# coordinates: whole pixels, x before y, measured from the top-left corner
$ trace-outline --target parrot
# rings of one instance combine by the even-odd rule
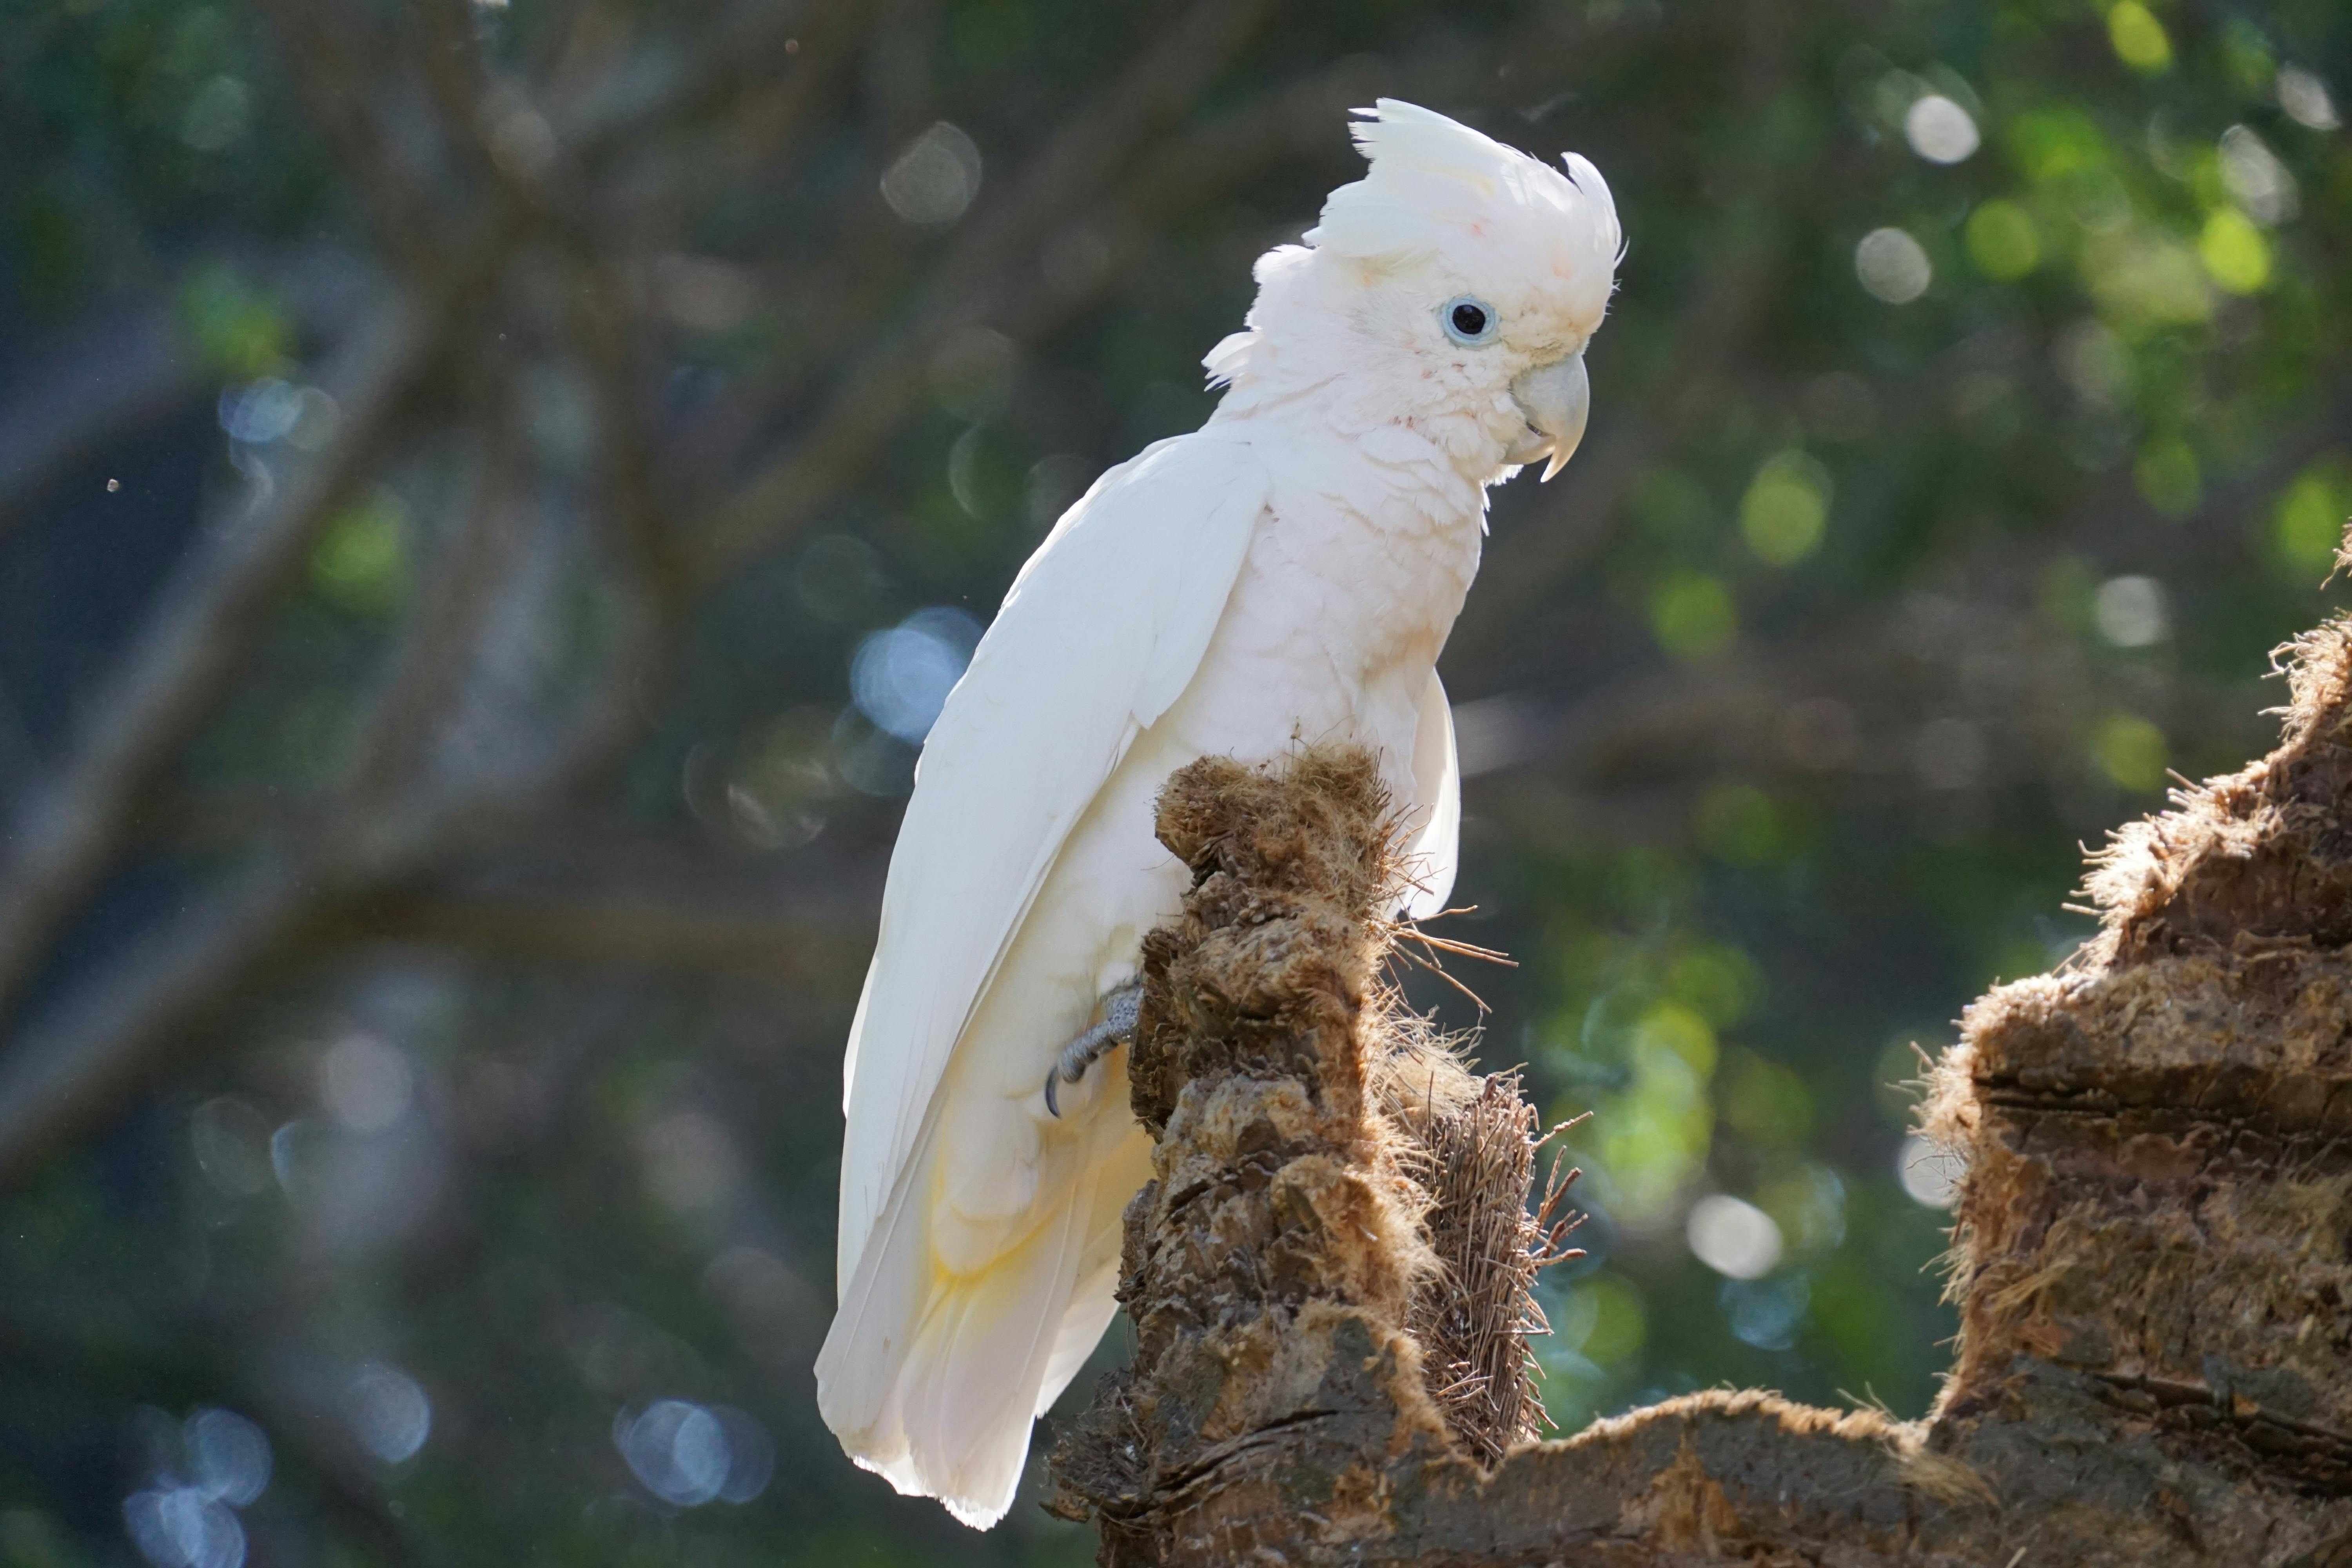
[[[1136,1018],[1140,938],[1180,911],[1190,872],[1155,841],[1154,800],[1170,773],[1205,755],[1270,762],[1309,743],[1350,743],[1370,751],[1404,821],[1414,880],[1402,913],[1422,920],[1444,909],[1454,880],[1462,805],[1451,713],[1435,666],[1482,555],[1488,487],[1540,460],[1549,480],[1580,443],[1591,401],[1584,351],[1604,316],[1624,247],[1612,194],[1592,163],[1570,152],[1556,168],[1433,110],[1384,98],[1349,122],[1367,171],[1329,194],[1313,229],[1260,257],[1244,323],[1202,361],[1221,401],[1200,430],[1158,442],[1105,473],[1065,513],[1020,571],[926,737],[885,882],[878,936],[845,1051],[835,1314],[814,1365],[820,1413],[855,1462],[984,1530],[1011,1508],[1033,1426],[1086,1362],[1113,1318],[1124,1208],[1149,1178],[1151,1144],[1129,1110],[1124,1056]]]

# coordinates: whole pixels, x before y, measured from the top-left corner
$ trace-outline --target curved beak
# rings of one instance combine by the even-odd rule
[[[1525,465],[1548,455],[1549,460],[1540,479],[1548,482],[1571,457],[1580,443],[1588,421],[1591,395],[1588,374],[1580,351],[1558,363],[1527,371],[1512,383],[1511,393],[1529,427],[1505,455],[1507,463]]]

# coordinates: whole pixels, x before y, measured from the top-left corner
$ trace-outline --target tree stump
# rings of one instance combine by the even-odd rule
[[[1211,759],[1176,774],[1160,802],[1160,837],[1194,870],[1183,917],[1146,941],[1146,1004],[1130,1068],[1136,1113],[1157,1141],[1153,1178],[1128,1211],[1121,1288],[1139,1350],[1055,1452],[1055,1511],[1098,1521],[1103,1564],[1932,1564],[1983,1568],[2352,1565],[2352,967],[2351,636],[2335,622],[2294,645],[2286,739],[2268,759],[2177,795],[2172,810],[2121,832],[2090,879],[2105,929],[2074,962],[1979,999],[1936,1074],[1924,1125],[1961,1161],[1952,1288],[1963,1319],[1953,1374],[1927,1420],[1801,1407],[1765,1393],[1703,1393],[1604,1421],[1565,1441],[1535,1442],[1522,1338],[1537,1322],[1526,1294],[1545,1231],[1528,1212],[1535,1125],[1510,1079],[1475,1080],[1397,1008],[1381,980],[1395,900],[1394,828],[1367,756],[1313,751],[1264,770]]]

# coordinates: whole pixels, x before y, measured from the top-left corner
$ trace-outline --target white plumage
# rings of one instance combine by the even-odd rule
[[[1351,740],[1379,753],[1394,799],[1422,813],[1420,915],[1442,907],[1453,879],[1459,805],[1450,714],[1433,667],[1478,563],[1486,485],[1538,457],[1563,461],[1583,429],[1582,350],[1604,311],[1621,243],[1613,206],[1596,170],[1571,153],[1566,175],[1431,111],[1384,99],[1354,131],[1371,170],[1328,198],[1318,228],[1261,258],[1248,324],[1205,362],[1228,392],[1206,427],[1154,446],[1096,482],[1024,568],[928,739],[887,882],[879,940],[847,1046],[838,1256],[839,1310],[815,1366],[824,1416],[856,1461],[984,1528],[1010,1507],[1033,1422],[1074,1375],[1110,1320],[1122,1208],[1149,1173],[1149,1144],[1128,1111],[1123,1049],[1101,1062],[1049,1112],[1042,1089],[1047,1069],[1109,991],[1133,976],[1141,933],[1177,912],[1186,873],[1154,840],[1151,803],[1169,773],[1206,753],[1270,759],[1304,742]]]

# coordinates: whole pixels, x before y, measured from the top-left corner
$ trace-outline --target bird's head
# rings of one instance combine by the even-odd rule
[[[1604,315],[1622,244],[1612,197],[1596,168],[1573,153],[1557,169],[1431,110],[1384,98],[1351,128],[1370,166],[1363,179],[1335,190],[1300,246],[1279,247],[1258,262],[1260,291],[1246,331],[1219,345],[1206,362],[1215,380],[1271,382],[1267,393],[1310,384],[1335,385],[1357,419],[1451,428],[1450,446],[1472,440],[1509,466],[1548,458],[1547,479],[1571,455],[1582,435],[1590,398],[1582,352]]]

